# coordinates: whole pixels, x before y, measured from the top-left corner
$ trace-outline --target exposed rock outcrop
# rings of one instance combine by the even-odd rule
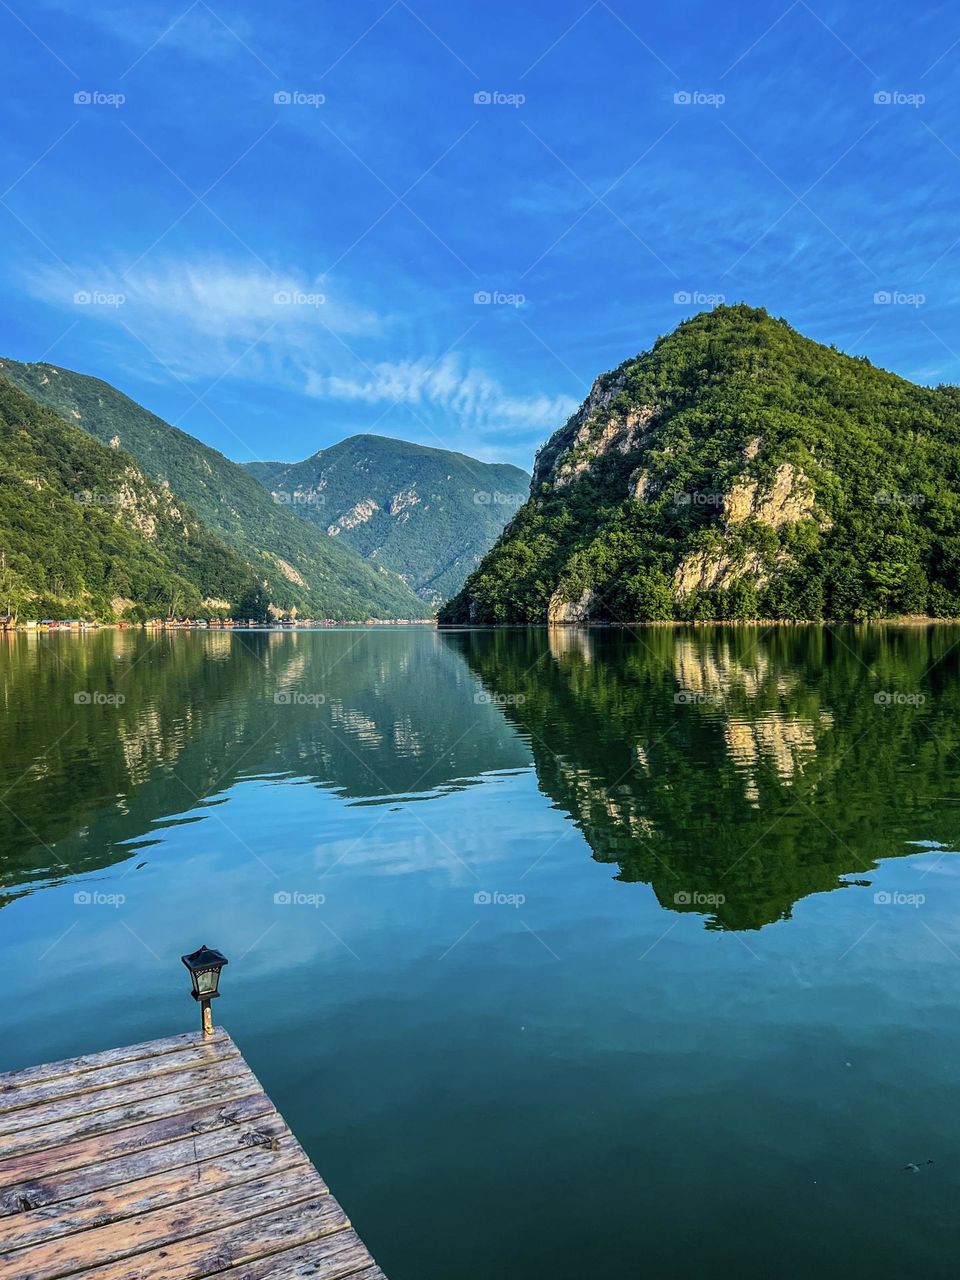
[[[723,510],[727,526],[732,527],[751,518],[774,528],[801,520],[811,513],[814,503],[814,493],[806,475],[787,462],[778,466],[771,489],[761,493],[756,481],[745,480],[735,483],[725,496]]]
[[[557,590],[550,599],[548,610],[548,622],[552,624],[576,624],[583,623],[589,620],[590,607],[593,601],[593,591],[585,590],[578,600],[570,601],[561,598],[561,589]]]

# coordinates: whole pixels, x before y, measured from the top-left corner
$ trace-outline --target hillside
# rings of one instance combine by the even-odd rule
[[[760,310],[738,305],[694,316],[642,354],[597,379],[582,406],[538,453],[530,498],[460,593],[440,614],[445,624],[725,619],[855,619],[899,614],[960,615],[960,388],[925,388],[812,341]]]
[[[151,479],[165,484],[253,567],[258,578],[265,580],[271,600],[285,611],[295,606],[301,614],[344,619],[425,617],[429,610],[392,572],[371,564],[271,499],[261,485],[239,465],[135,403],[106,382],[45,363],[24,364],[2,358],[0,371],[29,395],[105,443],[127,450]]]
[[[357,435],[297,463],[249,463],[246,468],[280,501],[288,503],[292,510],[369,559],[398,573],[422,599],[436,606],[459,590],[469,572],[478,565],[528,492],[530,477],[511,465],[483,463],[462,454],[373,435]]]
[[[0,572],[0,613],[10,608],[30,617],[144,617],[155,614],[225,612],[253,585],[253,575],[240,556],[208,531],[167,487],[150,482],[127,452],[105,446],[37,403],[0,375]]]

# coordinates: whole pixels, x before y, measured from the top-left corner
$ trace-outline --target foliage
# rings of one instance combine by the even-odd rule
[[[237,599],[251,582],[251,572],[240,556],[208,531],[167,489],[148,480],[127,453],[106,447],[27,396],[0,375],[0,610],[10,606],[22,616],[61,618],[75,616],[109,619],[120,613],[133,618],[175,614],[208,615],[226,610],[202,603],[206,597],[227,602]]]
[[[523,507],[457,597],[441,613],[441,622],[543,622],[551,599],[574,600],[591,591],[591,619],[614,621],[733,619],[854,619],[901,614],[960,616],[960,389],[922,387],[808,339],[763,311],[737,305],[694,316],[638,357],[599,379],[588,403],[542,448],[535,472],[535,496]],[[802,475],[815,500],[811,512],[776,528],[753,515],[732,523],[722,503],[735,484],[753,481],[764,495],[783,463]],[[725,570],[709,588],[678,591],[677,570],[701,554]],[[650,421],[624,452],[603,449],[603,430],[649,408]],[[588,464],[572,483],[557,486],[558,468],[572,460]],[[641,474],[647,477],[642,498],[633,497]]]
[[[530,477],[515,466],[479,462],[462,454],[373,435],[358,435],[347,439],[299,463],[248,463],[246,469],[277,497],[288,502],[291,510],[325,530],[348,516],[337,537],[362,555],[400,574],[423,599],[438,604],[460,589],[469,571],[479,563],[528,492]],[[350,515],[359,503],[375,503],[366,519],[353,523]]]
[[[55,409],[62,417],[108,444],[115,442],[130,453],[151,479],[164,483],[251,566],[247,576],[266,582],[272,602],[285,611],[296,607],[301,614],[342,619],[425,617],[430,611],[395,574],[364,562],[362,558],[274,501],[243,467],[153,414],[101,380],[43,363],[26,364],[0,359],[0,371],[33,398]]]

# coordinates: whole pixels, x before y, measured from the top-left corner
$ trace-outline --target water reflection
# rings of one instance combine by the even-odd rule
[[[259,777],[284,778],[332,788],[348,802],[382,802],[398,796],[426,798],[466,784],[484,770],[528,766],[529,755],[494,707],[474,702],[475,684],[458,656],[429,631],[390,632],[150,634],[109,631],[79,636],[14,636],[0,648],[0,699],[2,884],[10,887],[110,865],[149,845],[154,827],[218,801],[239,780]],[[283,803],[275,791],[264,803]]]
[[[713,929],[754,929],[789,916],[798,899],[863,879],[880,858],[903,855],[925,840],[951,848],[960,837],[960,687],[956,681],[960,630],[944,627],[651,629],[636,634],[572,629],[438,632],[411,630],[146,635],[140,632],[8,637],[0,648],[2,883],[10,893],[140,856],[176,822],[203,822],[239,782],[263,780],[258,825],[268,832],[290,800],[284,784],[329,788],[349,805],[428,801],[534,763],[539,789],[579,826],[597,862],[616,864],[619,881],[649,883],[664,909],[699,912]],[[429,814],[436,842],[455,850],[460,835],[440,805]]]
[[[794,903],[808,894],[841,887],[876,866],[876,859],[912,853],[911,839],[956,842],[960,828],[954,800],[960,797],[960,689],[957,684],[957,629],[865,627],[834,632],[823,628],[648,629],[633,635],[615,631],[465,632],[446,635],[531,746],[541,788],[577,822],[598,861],[618,864],[620,880],[649,882],[661,904],[669,910],[702,912],[711,928],[752,929],[789,916]]]

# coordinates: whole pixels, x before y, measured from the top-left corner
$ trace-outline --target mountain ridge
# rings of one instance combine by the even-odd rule
[[[467,575],[494,542],[511,512],[523,501],[529,486],[529,475],[511,464],[481,462],[462,453],[370,433],[358,433],[320,450],[298,463],[248,463],[243,465],[277,500],[335,539],[344,541],[368,561],[383,564],[400,575],[428,604],[437,605],[460,589]]]
[[[252,571],[239,554],[214,535],[168,487],[150,480],[126,451],[108,447],[29,396],[0,374],[0,543],[3,553],[0,575],[0,608],[27,612],[36,617],[93,616],[103,620],[119,617],[142,619],[152,614],[225,613],[255,584]]]
[[[960,616],[960,389],[923,387],[809,339],[760,309],[740,304],[694,315],[645,351],[597,378],[582,405],[538,452],[529,498],[458,595],[439,613],[442,624],[624,622],[771,619],[852,619],[898,615]]]
[[[347,546],[340,545],[271,500],[260,483],[239,464],[143,407],[106,381],[44,362],[28,364],[0,358],[0,372],[30,397],[108,446],[121,447],[132,455],[145,474],[158,483],[167,483],[177,498],[189,506],[205,526],[242,556],[257,579],[266,581],[271,601],[285,612],[295,607],[301,614],[350,620],[427,617],[430,610],[393,572],[367,563]]]

